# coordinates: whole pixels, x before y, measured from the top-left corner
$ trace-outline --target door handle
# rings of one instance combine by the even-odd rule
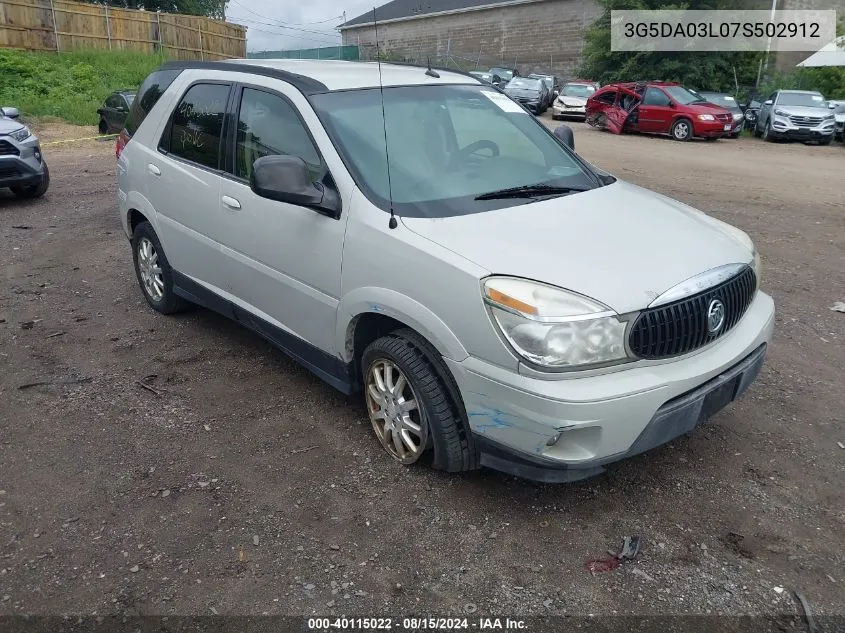
[[[230,196],[224,195],[221,199],[223,204],[231,209],[240,209],[241,205],[238,200]]]
[[[147,168],[150,174],[157,176],[161,176],[161,171],[156,165],[152,164],[148,164]]]

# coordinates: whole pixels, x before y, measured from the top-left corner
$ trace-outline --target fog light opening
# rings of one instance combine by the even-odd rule
[[[555,445],[560,439],[561,435],[562,434],[558,433],[547,440],[546,445],[550,447]]]

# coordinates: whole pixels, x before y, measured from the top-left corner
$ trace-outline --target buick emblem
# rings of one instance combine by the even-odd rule
[[[720,331],[724,324],[725,320],[725,305],[718,299],[713,299],[710,303],[707,312],[707,326],[709,334],[715,334]]]

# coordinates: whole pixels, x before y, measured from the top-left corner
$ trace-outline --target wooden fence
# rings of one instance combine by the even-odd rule
[[[199,16],[131,10],[64,0],[0,0],[0,48],[63,52],[76,49],[132,50],[153,53],[162,53],[172,59],[190,59],[211,60],[246,56],[246,27]]]

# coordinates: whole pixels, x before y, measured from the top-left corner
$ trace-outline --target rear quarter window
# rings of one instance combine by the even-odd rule
[[[176,69],[174,70],[161,70],[155,71],[148,76],[141,86],[134,100],[125,124],[125,129],[130,135],[134,135],[150,111],[182,70]]]

